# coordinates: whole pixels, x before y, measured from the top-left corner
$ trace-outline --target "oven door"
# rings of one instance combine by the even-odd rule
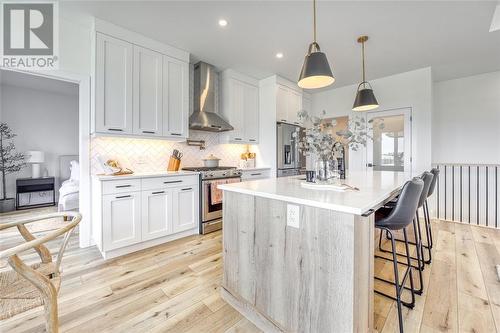
[[[221,178],[216,180],[203,180],[202,183],[202,222],[205,222],[213,220],[222,218],[222,203],[217,203],[213,204],[211,200],[211,184],[215,182],[222,184],[226,182],[221,182]],[[241,177],[236,177],[232,178],[227,178],[222,180],[227,180],[231,179],[232,182],[234,182],[234,178],[238,179]]]

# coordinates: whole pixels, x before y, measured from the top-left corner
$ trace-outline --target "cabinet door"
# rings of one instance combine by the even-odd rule
[[[243,114],[245,134],[245,139],[248,143],[252,144],[256,144],[259,140],[259,96],[258,87],[246,84],[244,88],[244,99]]]
[[[96,67],[95,100],[95,128],[96,132],[129,134],[133,132],[132,123],[132,111],[133,107],[132,103],[133,87],[132,83],[133,73],[133,48],[132,44],[104,35],[98,33],[96,41]]]
[[[140,192],[130,192],[128,193],[112,194],[103,196],[103,249],[106,251],[132,245],[141,241],[141,197]]]
[[[173,191],[175,199],[174,202],[174,207],[173,205],[175,211],[173,221],[173,232],[175,233],[187,230],[192,229],[198,226],[199,221],[198,214],[199,208],[198,204],[199,200],[197,187],[192,186],[190,187],[182,187],[174,189]]]
[[[244,119],[243,117],[245,108],[245,100],[244,96],[245,92],[245,84],[240,81],[235,79],[231,79],[230,82],[231,87],[230,88],[230,100],[231,100],[230,104],[231,106],[229,111],[228,120],[230,124],[234,127],[234,130],[229,132],[230,140],[237,142],[244,142],[245,140],[244,123],[243,125]]]
[[[285,87],[278,85],[276,94],[277,102],[276,100],[277,106],[276,104],[277,111],[276,118],[278,122],[288,122],[288,118],[289,90]]]
[[[138,46],[134,46],[134,92],[133,97],[134,107],[133,111],[134,119],[134,134],[160,136],[162,135],[162,54]]]
[[[289,101],[287,113],[287,118],[290,123],[297,125],[301,125],[301,123],[298,118],[298,112],[302,110],[302,94],[298,92],[291,90],[289,90],[289,98],[288,96]]]
[[[155,190],[151,191],[142,191],[142,239],[143,241],[165,236],[172,233],[172,191],[168,190]]]
[[[181,137],[188,137],[189,95],[189,72],[188,64],[163,55],[163,136]]]

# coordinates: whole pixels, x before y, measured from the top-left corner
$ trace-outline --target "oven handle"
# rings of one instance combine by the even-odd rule
[[[209,184],[213,182],[214,181],[216,181],[224,179],[240,179],[241,182],[241,176],[235,176],[233,177],[228,177],[220,178],[210,179],[202,180],[202,183],[207,184]]]

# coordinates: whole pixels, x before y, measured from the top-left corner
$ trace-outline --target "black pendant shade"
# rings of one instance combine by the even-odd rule
[[[367,88],[366,85],[369,82],[362,82],[358,87],[356,97],[353,106],[352,111],[366,111],[374,109],[380,107],[371,87]]]
[[[376,99],[371,86],[365,79],[365,54],[364,43],[368,40],[368,36],[360,36],[357,41],[362,44],[362,76],[363,80],[358,86],[356,95],[352,110],[355,111],[367,111],[375,109],[379,107],[378,101]]]
[[[316,0],[313,0],[313,41],[309,46],[307,54],[305,57],[299,78],[298,85],[300,88],[309,89],[313,89],[322,88],[330,85],[335,81],[326,56],[320,49],[319,45],[316,38]]]
[[[298,83],[299,87],[307,89],[313,89],[325,87],[331,85],[335,81],[325,53],[321,52],[318,43],[312,43],[309,48],[309,52],[305,57]]]

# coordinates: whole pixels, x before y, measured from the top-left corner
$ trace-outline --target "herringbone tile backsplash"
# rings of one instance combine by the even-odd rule
[[[166,170],[169,158],[174,148],[184,153],[181,163],[181,167],[204,165],[201,159],[213,154],[221,159],[220,166],[239,166],[240,154],[246,151],[246,145],[230,144],[220,144],[218,134],[199,131],[190,131],[190,139],[197,140],[205,140],[206,144],[206,150],[201,150],[197,147],[189,146],[184,142],[175,142],[157,139],[126,138],[118,137],[93,137],[91,144],[91,166],[92,174],[103,173],[96,158],[99,154],[106,160],[112,159],[118,160],[121,166],[129,168],[135,172],[141,172],[162,171]],[[250,145],[250,151],[255,151]]]

